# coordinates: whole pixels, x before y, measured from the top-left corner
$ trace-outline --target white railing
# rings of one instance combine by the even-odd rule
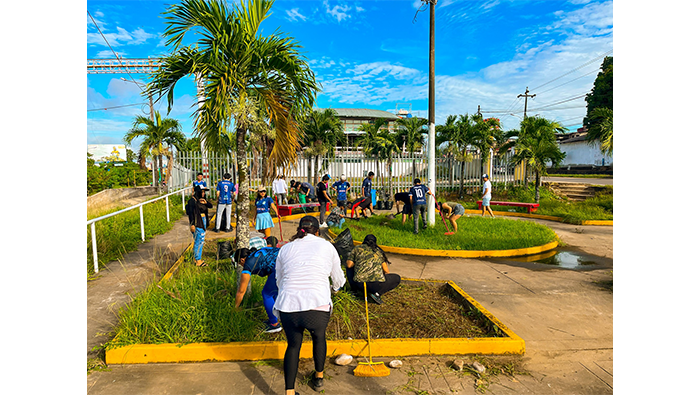
[[[122,213],[138,208],[140,215],[140,223],[141,237],[142,241],[145,241],[145,233],[143,211],[143,206],[160,200],[165,198],[166,214],[166,220],[170,223],[169,204],[169,196],[170,196],[180,193],[182,196],[182,201],[183,211],[185,211],[185,192],[192,189],[191,187],[187,187],[167,194],[135,205],[109,214],[96,218],[87,221],[87,225],[90,226],[93,256],[94,268],[95,273],[98,273],[99,269],[98,257],[96,241],[96,236],[95,223],[108,218],[113,217]]]

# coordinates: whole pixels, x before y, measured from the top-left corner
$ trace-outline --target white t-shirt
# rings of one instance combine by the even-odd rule
[[[272,184],[273,193],[278,194],[287,193],[287,186],[285,180],[281,179],[276,179]]]
[[[491,191],[492,193],[491,183],[488,179],[487,181],[485,181],[483,185],[483,189],[482,193],[487,191],[488,188],[488,192],[482,197],[491,199]]]
[[[286,244],[280,249],[276,263],[276,281],[278,288],[278,295],[273,308],[273,313],[279,317],[279,312],[295,312],[312,310],[325,306],[332,307],[332,303],[329,277],[331,278],[333,289],[337,291],[345,284],[346,279],[340,265],[340,259],[334,246],[325,239],[310,234],[302,238]]]

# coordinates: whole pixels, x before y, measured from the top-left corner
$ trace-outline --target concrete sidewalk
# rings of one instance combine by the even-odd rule
[[[608,394],[613,392],[613,320],[612,265],[594,265],[582,270],[571,270],[532,263],[511,263],[481,259],[429,258],[388,254],[391,261],[391,271],[407,278],[452,280],[525,340],[524,367],[531,375],[501,376],[489,383],[486,393],[497,394]],[[87,394],[284,394],[284,387],[281,361],[249,362],[125,365],[109,366],[110,371],[94,372],[87,376]],[[117,319],[108,310],[126,302],[125,291],[135,292],[140,284],[153,280],[164,270],[149,262],[157,255],[174,258],[192,241],[185,219],[181,219],[169,234],[157,237],[127,258],[128,262],[106,271],[100,279],[88,283],[88,357],[94,357],[91,347],[107,340],[106,336],[91,338],[91,332],[107,332]],[[480,394],[475,377],[449,369],[454,356],[422,356],[402,359],[405,365],[399,369],[392,369],[390,376],[381,378],[357,378],[351,373],[357,363],[344,367],[326,364],[326,394],[394,394],[437,393]],[[597,256],[612,258],[612,227],[571,225],[535,219],[551,227],[567,245]],[[301,394],[315,393],[309,386],[304,384],[303,375],[314,370],[311,361],[305,360],[300,366],[296,390]],[[296,221],[282,223],[284,239],[288,240],[296,226]],[[233,237],[231,233],[207,233],[209,237]],[[469,362],[479,357],[459,356]],[[274,229],[273,234],[278,236],[280,230]]]

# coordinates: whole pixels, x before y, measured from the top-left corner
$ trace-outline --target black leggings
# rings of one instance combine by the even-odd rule
[[[295,388],[295,382],[298,369],[300,352],[304,331],[305,329],[309,331],[312,339],[313,358],[316,372],[323,372],[325,363],[327,349],[326,338],[326,328],[330,319],[330,312],[319,311],[315,310],[310,310],[306,311],[288,313],[280,312],[280,321],[285,332],[287,340],[287,347],[284,358],[285,389],[290,390]]]

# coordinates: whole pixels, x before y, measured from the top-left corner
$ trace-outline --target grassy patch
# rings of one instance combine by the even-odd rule
[[[100,221],[95,224],[97,249],[99,265],[103,266],[108,262],[120,259],[127,253],[136,250],[141,243],[140,217],[138,209],[134,209]],[[148,240],[156,235],[164,234],[172,229],[174,222],[184,215],[180,199],[169,199],[170,223],[166,219],[165,201],[161,200],[143,206],[144,226],[145,239]],[[90,225],[87,229],[87,267],[88,279],[94,272],[94,267]],[[93,218],[107,214],[108,212],[93,216]]]
[[[237,276],[228,259],[216,261],[214,247],[207,245],[202,257],[210,265],[205,268],[195,268],[189,256],[174,278],[161,284],[152,284],[120,310],[114,338],[105,345],[105,349],[135,344],[187,343],[200,342],[285,341],[284,331],[271,335],[264,332],[267,316],[262,303],[261,291],[266,279],[252,275],[250,294],[246,296],[239,311],[234,310]],[[442,284],[422,283],[404,283],[384,296],[382,305],[370,304],[370,327],[373,338],[441,338],[464,337],[497,337],[503,334],[485,322],[468,306],[463,306]],[[342,290],[333,295],[334,310],[327,331],[327,340],[363,339],[367,334],[364,299]]]
[[[532,222],[511,220],[503,218],[490,218],[478,216],[463,216],[457,220],[458,232],[450,236],[445,236],[446,229],[440,218],[436,213],[436,226],[425,229],[420,229],[419,234],[413,234],[413,219],[407,219],[406,223],[402,225],[400,216],[392,219],[382,215],[358,220],[347,220],[344,224],[344,229],[349,227],[355,240],[362,241],[367,234],[374,234],[377,238],[378,244],[387,246],[442,250],[500,250],[524,248],[539,246],[557,240],[556,234],[546,226]]]
[[[581,201],[571,201],[564,197],[559,196],[546,187],[540,187],[540,206],[535,214],[559,217],[566,223],[579,224],[586,220],[613,220],[613,186],[605,186],[592,198]],[[534,186],[511,186],[504,184],[495,184],[492,201],[505,201],[535,203]],[[458,202],[467,209],[478,210],[477,201],[482,197],[478,193],[462,199],[457,198],[454,194],[439,197],[441,201],[450,200]],[[528,209],[494,205],[490,207],[494,211],[526,213]]]

